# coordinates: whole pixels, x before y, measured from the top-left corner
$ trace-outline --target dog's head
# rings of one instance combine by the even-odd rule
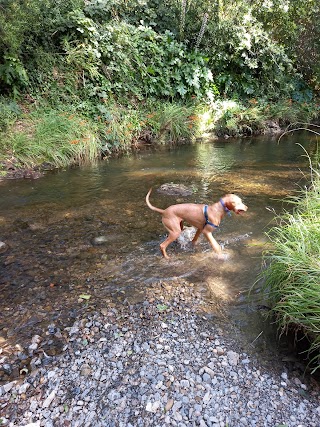
[[[237,214],[241,214],[247,211],[248,207],[242,202],[241,198],[237,196],[234,194],[226,194],[222,199],[225,205],[229,210],[234,212]]]

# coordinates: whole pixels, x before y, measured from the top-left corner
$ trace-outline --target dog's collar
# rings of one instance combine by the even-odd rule
[[[222,199],[221,197],[220,202],[221,204],[224,209],[224,210],[229,216],[231,215],[231,211],[228,209]]]

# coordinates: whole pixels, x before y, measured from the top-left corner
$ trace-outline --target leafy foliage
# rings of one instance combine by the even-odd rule
[[[250,135],[269,132],[279,131],[280,128],[297,122],[304,123],[308,123],[320,116],[320,108],[318,104],[314,102],[304,103],[296,102],[291,99],[281,99],[277,102],[270,102],[267,100],[253,98],[245,102],[238,100],[224,100],[218,99],[207,108],[201,116],[201,120],[207,132],[212,130],[215,134],[222,135],[235,136]]]
[[[252,4],[252,10],[254,15],[272,37],[278,43],[283,45],[288,55],[294,59],[299,69],[307,80],[315,87],[319,90],[320,84],[320,30],[319,26],[320,14],[320,5],[318,0],[294,0],[289,1],[285,0],[273,0],[271,3],[264,0],[255,0]]]
[[[300,99],[307,89],[295,67],[296,62],[310,81],[316,86],[319,61],[319,39],[316,25],[319,8],[314,0],[309,0],[307,8],[301,0],[295,2],[279,0],[272,2],[272,6],[262,0],[251,2],[238,1],[210,2],[206,0],[190,1],[165,0],[161,3],[151,0],[137,2],[133,0],[56,0],[37,0],[33,2],[26,0],[2,0],[0,18],[0,90],[4,93],[18,94],[30,89],[38,91],[41,86],[59,84],[60,90],[82,90],[83,86],[98,93],[106,93],[110,96],[143,98],[152,96],[170,99],[187,99],[193,95],[204,99],[218,92],[228,96],[242,96],[293,97],[294,91]],[[64,76],[63,81],[57,82],[53,75],[53,69]],[[295,45],[295,51],[285,44],[286,38]],[[73,86],[64,85],[66,80]]]
[[[248,13],[243,16],[236,13],[226,17],[217,24],[209,23],[209,33],[201,46],[207,53],[210,58],[209,66],[213,72],[215,80],[221,92],[230,97],[236,95],[250,97],[256,95],[269,97],[282,95],[290,98],[295,86],[295,81],[300,81],[299,76],[295,70],[292,62],[286,54],[283,47],[273,42],[269,35],[264,31],[259,23]]]
[[[193,51],[187,51],[184,45],[176,40],[171,32],[158,34],[150,28],[141,25],[137,27],[124,23],[115,25],[108,24],[98,28],[91,20],[83,19],[83,14],[78,20],[78,29],[83,34],[91,32],[80,40],[65,43],[68,61],[78,69],[86,71],[94,82],[96,91],[104,92],[109,95],[114,94],[118,96],[134,96],[141,99],[151,96],[170,98],[186,98],[193,95],[203,97],[208,96],[212,97],[216,89],[214,85],[211,72],[207,66],[207,59],[197,52]]]
[[[31,73],[35,75],[40,71],[44,69],[43,54],[49,54],[51,56],[60,51],[60,41],[61,34],[68,28],[68,12],[83,5],[83,0],[39,0],[32,2],[28,0],[2,0],[0,4],[0,92],[7,93],[12,93],[17,96],[19,92],[26,90]]]
[[[0,98],[0,132],[5,131],[6,131],[9,126],[14,123],[16,119],[20,116],[21,112],[21,110],[17,103],[13,101],[7,100],[4,98]]]

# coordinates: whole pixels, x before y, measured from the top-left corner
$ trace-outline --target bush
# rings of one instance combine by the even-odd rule
[[[249,98],[253,96],[276,100],[279,96],[291,98],[293,93],[297,88],[297,82],[303,81],[295,70],[292,60],[287,56],[283,47],[272,40],[268,34],[250,13],[244,14],[233,10],[233,14],[222,19],[217,23],[209,22],[207,34],[201,45],[201,49],[209,56],[210,60],[208,64],[213,73],[215,81],[221,93],[228,97],[235,96]]]
[[[219,135],[237,136],[264,133],[268,130],[270,124],[275,125],[279,129],[298,122],[307,123],[319,117],[320,110],[318,105],[314,102],[305,103],[295,102],[291,99],[281,99],[277,102],[270,102],[264,99],[257,99],[253,98],[245,102],[236,99],[232,100],[218,100],[212,103],[208,112],[211,118],[211,123],[207,129],[212,131]]]
[[[158,34],[150,28],[141,25],[137,27],[124,23],[116,24],[108,24],[94,30],[91,21],[90,28],[95,37],[89,37],[83,41],[76,41],[66,43],[67,60],[79,70],[84,70],[96,89],[109,95],[113,94],[119,97],[135,97],[139,99],[150,97],[177,99],[181,98],[186,99],[192,96],[207,97],[213,97],[216,91],[211,72],[207,66],[207,58],[195,51],[188,51],[184,45],[176,40],[172,33]],[[78,23],[82,26],[84,33],[88,23],[85,19]]]
[[[79,8],[83,7],[83,0],[38,0],[31,2],[28,0],[3,0],[0,6],[0,92],[17,96],[19,93],[24,91],[28,85],[30,75],[36,75],[43,67],[40,59],[37,64],[40,68],[34,67],[36,58],[42,57],[42,53],[53,55],[57,53],[61,54],[61,39],[69,32],[71,25],[68,17],[68,13]]]

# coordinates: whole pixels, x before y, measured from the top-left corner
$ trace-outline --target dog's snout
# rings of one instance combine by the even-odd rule
[[[239,214],[240,213],[246,212],[248,209],[248,207],[242,202],[240,202],[235,208],[235,212]]]

